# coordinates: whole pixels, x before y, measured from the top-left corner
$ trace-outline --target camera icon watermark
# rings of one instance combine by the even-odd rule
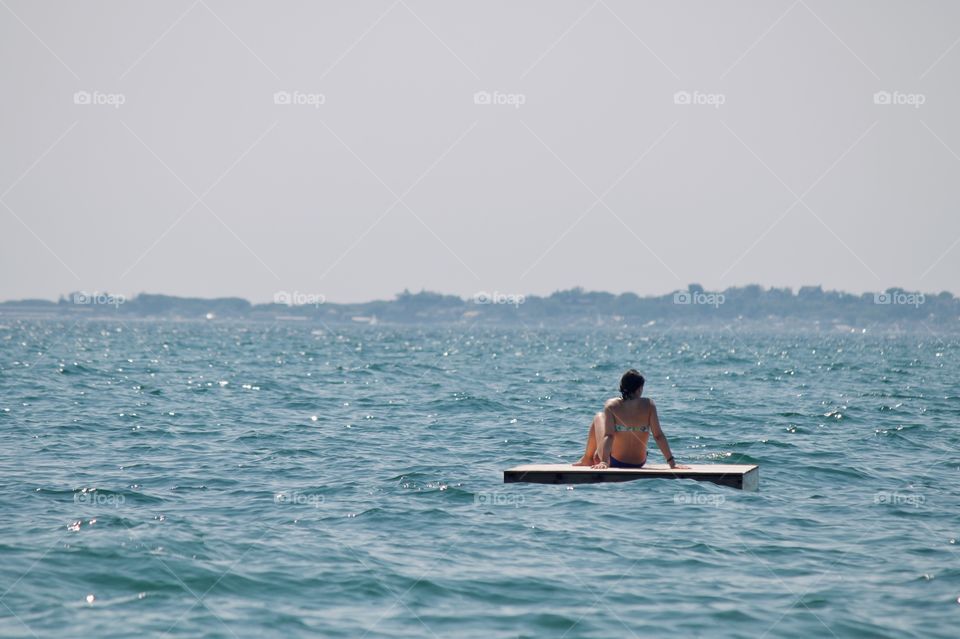
[[[722,293],[717,293],[701,291],[680,291],[673,294],[673,303],[679,305],[707,305],[716,308],[725,303],[725,295]]]
[[[106,93],[98,91],[91,91],[81,90],[73,93],[73,100],[74,104],[84,106],[90,105],[97,106],[111,106],[117,109],[126,102],[126,98],[124,94],[120,93]]]
[[[674,103],[678,105],[694,105],[711,106],[718,110],[726,101],[726,96],[722,93],[708,93],[695,90],[692,92],[682,90],[674,93],[673,98]]]
[[[925,303],[925,295],[922,293],[908,293],[900,291],[887,291],[889,292],[874,293],[874,303],[880,305],[910,305],[916,308]]]
[[[473,93],[473,99],[475,105],[494,105],[513,106],[516,110],[526,103],[526,98],[525,94],[519,93],[506,93],[498,91],[488,91],[483,90]]]
[[[85,488],[78,492],[73,493],[73,500],[75,504],[82,505],[90,505],[102,507],[109,507],[116,508],[125,504],[125,495],[100,493],[94,488]]]
[[[725,495],[713,494],[701,492],[683,492],[674,495],[673,499],[674,505],[703,505],[717,507],[721,506],[725,501]]]
[[[293,492],[286,493],[282,492],[274,495],[273,500],[275,505],[285,505],[308,506],[318,508],[325,503],[325,498],[322,494]]]
[[[526,301],[526,296],[522,294],[504,293],[494,291],[491,293],[485,291],[481,291],[474,294],[471,299],[476,304],[512,305],[518,307]]]
[[[325,296],[317,293],[307,293],[296,291],[291,292],[285,291],[279,291],[274,293],[273,300],[275,304],[281,304],[291,306],[314,305],[316,308],[325,303]]]
[[[102,293],[96,292],[91,294],[81,291],[72,294],[70,299],[73,304],[80,305],[109,305],[118,308],[127,301],[125,296],[121,294]]]
[[[525,500],[523,495],[516,494],[497,491],[488,491],[475,493],[474,498],[474,505],[479,506],[510,506],[518,508],[523,504]]]
[[[890,91],[883,90],[873,93],[873,104],[880,105],[909,106],[919,109],[926,101],[926,95],[921,93],[905,93],[898,91]]]
[[[273,98],[274,104],[279,105],[311,106],[317,109],[326,102],[326,96],[321,93],[307,93],[296,90],[291,92],[282,90],[274,93]]]
[[[926,502],[925,495],[910,493],[901,493],[894,491],[892,492],[879,492],[875,494],[873,500],[875,504],[888,504],[898,506],[909,505],[918,508]]]

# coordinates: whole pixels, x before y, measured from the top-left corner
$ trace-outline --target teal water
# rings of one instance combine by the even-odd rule
[[[956,637],[960,628],[960,387],[960,340],[955,334],[779,333],[723,328],[705,332],[655,326],[625,330],[432,329],[223,323],[6,321],[0,322],[0,480],[0,636],[341,637],[642,637],[667,635],[733,637]],[[572,461],[580,455],[591,415],[616,388],[620,372],[633,365],[645,373],[675,453],[682,462],[760,463],[760,492],[750,493],[686,481],[659,480],[578,487],[502,484],[502,469],[521,463]]]

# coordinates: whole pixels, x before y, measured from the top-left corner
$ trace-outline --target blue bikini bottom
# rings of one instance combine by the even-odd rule
[[[629,463],[618,460],[611,454],[609,467],[614,468],[642,468],[646,461],[646,458],[642,463],[638,464]]]

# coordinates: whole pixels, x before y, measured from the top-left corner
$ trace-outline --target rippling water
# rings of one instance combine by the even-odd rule
[[[363,637],[447,637],[778,636],[956,637],[960,628],[959,349],[956,335],[845,333],[774,335],[725,328],[706,333],[655,326],[621,331],[351,327],[336,329],[246,323],[8,321],[0,326],[0,476],[6,496],[0,509],[0,636]],[[521,463],[571,461],[580,456],[590,418],[631,365],[643,371],[678,460],[690,462],[759,463],[761,490],[752,494],[695,482],[659,480],[577,487],[502,484],[502,469]]]

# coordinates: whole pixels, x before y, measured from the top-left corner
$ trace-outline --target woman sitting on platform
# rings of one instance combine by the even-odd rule
[[[620,384],[621,397],[607,400],[602,411],[595,415],[590,427],[584,455],[574,466],[590,466],[595,469],[614,468],[642,468],[647,460],[647,444],[651,433],[671,468],[688,468],[677,464],[671,452],[667,439],[660,426],[655,403],[650,399],[641,397],[645,380],[637,370],[630,369],[622,376]]]

